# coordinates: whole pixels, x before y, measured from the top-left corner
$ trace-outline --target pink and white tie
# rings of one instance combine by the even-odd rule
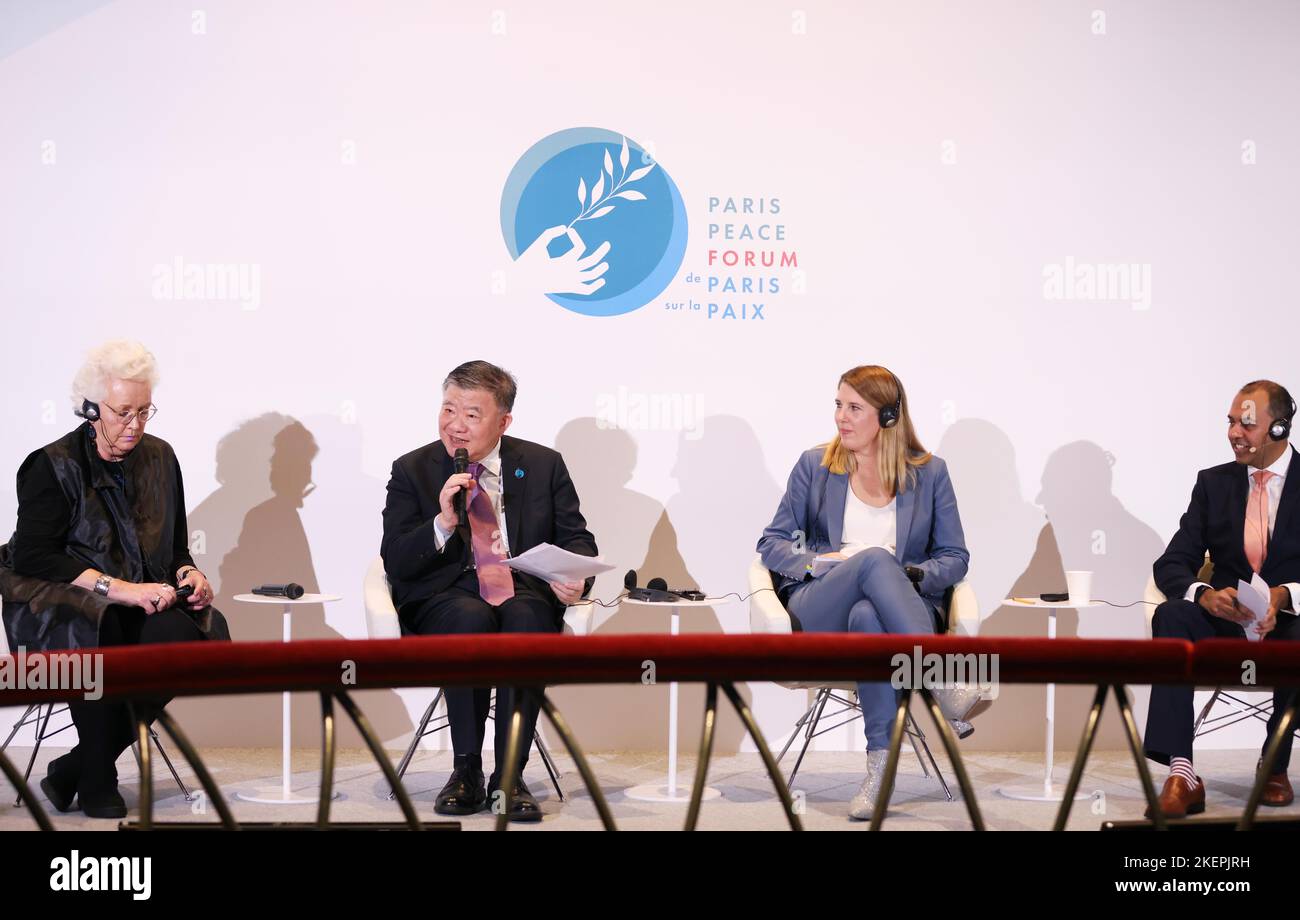
[[[1262,568],[1267,555],[1267,548],[1269,532],[1269,503],[1267,489],[1267,483],[1275,474],[1266,470],[1259,470],[1252,474],[1253,484],[1248,500],[1246,511],[1244,543],[1247,558],[1253,570],[1258,573]]]
[[[505,556],[502,552],[500,527],[489,496],[477,483],[484,468],[481,463],[471,463],[468,470],[476,485],[470,497],[468,511],[472,542],[472,548],[477,574],[480,596],[490,605],[497,606],[515,595],[511,569],[503,563]]]

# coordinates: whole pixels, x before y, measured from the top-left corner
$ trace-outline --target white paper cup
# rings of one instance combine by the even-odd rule
[[[1091,602],[1091,584],[1093,572],[1089,571],[1066,571],[1066,577],[1069,602],[1073,604],[1086,605]]]

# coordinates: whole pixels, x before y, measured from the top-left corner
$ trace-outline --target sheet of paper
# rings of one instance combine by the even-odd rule
[[[1269,602],[1269,587],[1257,573],[1253,573],[1251,583],[1239,579],[1237,590],[1237,603],[1252,614],[1252,621],[1242,624],[1248,641],[1259,641],[1263,638],[1256,630],[1257,625],[1267,617]]]
[[[833,568],[845,560],[843,559],[822,557],[815,557],[811,574],[815,578],[820,577]]]
[[[614,565],[604,562],[603,558],[580,555],[546,543],[535,546],[521,555],[504,560],[505,564],[514,569],[550,582],[575,582],[614,569]]]

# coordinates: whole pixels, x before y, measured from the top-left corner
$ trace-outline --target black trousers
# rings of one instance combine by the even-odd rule
[[[1152,685],[1144,743],[1145,754],[1149,759],[1167,765],[1172,757],[1192,758],[1194,720],[1193,701],[1194,687],[1187,685]],[[1159,638],[1177,638],[1192,641],[1208,638],[1245,638],[1242,626],[1209,614],[1197,604],[1183,599],[1165,601],[1157,608],[1152,623],[1153,636]],[[1300,616],[1279,612],[1275,628],[1263,641],[1280,641],[1300,639]],[[1295,693],[1295,688],[1275,688],[1273,713],[1268,723],[1268,732],[1272,732]],[[1293,734],[1289,731],[1283,739],[1275,771],[1284,771],[1288,768],[1292,748]]]
[[[78,734],[78,744],[51,765],[58,779],[69,788],[75,785],[78,791],[92,794],[117,788],[116,760],[136,739],[128,704],[120,701],[97,700],[69,702],[69,710]],[[139,608],[114,605],[106,610],[100,623],[100,646],[132,645],[203,640],[204,636],[189,614],[182,609],[172,608],[156,614],[148,614]],[[131,705],[137,714],[151,723],[170,699],[135,700]],[[104,679],[112,681],[109,672]]]
[[[406,632],[420,635],[494,633],[556,633],[562,629],[562,616],[553,598],[543,597],[516,575],[514,579],[515,596],[494,608],[480,597],[476,574],[471,570],[463,573],[451,587],[429,599],[404,605],[401,618]],[[492,688],[446,687],[444,691],[454,754],[459,764],[466,755],[481,756]],[[510,714],[518,696],[523,721],[519,764],[521,772],[528,759],[539,709],[529,695],[515,693],[512,688],[500,687],[498,691],[494,738],[495,765],[493,775],[498,777],[505,761]]]

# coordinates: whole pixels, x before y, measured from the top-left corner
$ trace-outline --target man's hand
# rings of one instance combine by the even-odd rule
[[[1250,623],[1252,616],[1250,612],[1239,606],[1237,602],[1237,592],[1235,588],[1226,587],[1220,590],[1208,589],[1202,593],[1199,602],[1200,606],[1207,612],[1214,616],[1240,624]]]
[[[459,522],[453,503],[455,495],[462,489],[472,491],[476,484],[469,473],[458,473],[449,477],[439,495],[439,501],[441,512],[438,517],[438,522],[444,531],[449,533],[455,529]]]
[[[557,582],[551,581],[549,586],[563,605],[568,606],[578,602],[581,598],[585,585],[583,581],[573,582]]]
[[[1257,630],[1261,637],[1268,635],[1276,627],[1276,615],[1284,606],[1288,606],[1293,602],[1289,590],[1286,586],[1278,586],[1270,589],[1270,600],[1267,615],[1263,621],[1258,625]]]

